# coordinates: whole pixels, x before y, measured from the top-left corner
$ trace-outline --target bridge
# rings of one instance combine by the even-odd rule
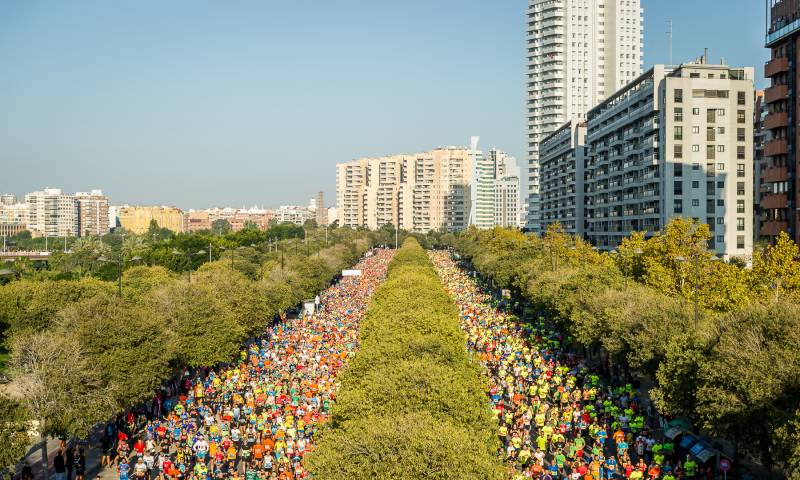
[[[52,252],[48,251],[0,251],[0,260],[5,261],[11,261],[15,260],[19,258],[27,258],[31,260],[48,260]]]

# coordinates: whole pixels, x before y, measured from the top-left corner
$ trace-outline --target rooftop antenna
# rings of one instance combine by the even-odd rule
[[[672,65],[673,63],[673,24],[672,20],[668,20],[668,30],[667,30],[669,49],[669,64]]]

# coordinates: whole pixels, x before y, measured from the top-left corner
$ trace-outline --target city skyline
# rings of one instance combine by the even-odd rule
[[[184,209],[220,206],[302,204],[320,188],[333,199],[335,164],[361,157],[419,151],[438,145],[461,145],[468,135],[481,135],[487,148],[496,146],[518,159],[525,159],[523,54],[525,0],[488,6],[478,1],[359,6],[355,1],[308,10],[301,6],[247,4],[236,9],[204,4],[189,11],[188,4],[91,5],[80,9],[67,2],[53,4],[46,10],[19,1],[0,5],[0,54],[11,67],[0,81],[0,100],[16,113],[0,120],[1,166],[7,167],[0,181],[0,190],[20,194],[50,185],[73,191],[102,187],[116,204],[166,204]],[[724,56],[729,64],[756,66],[758,87],[763,87],[763,21],[763,5],[745,1],[691,3],[693,16],[679,16],[653,0],[644,0],[644,66],[668,62],[666,20],[674,20],[673,64],[697,57],[701,46],[709,46],[712,61]],[[486,74],[465,76],[462,68],[470,61]],[[706,22],[721,11],[730,17],[727,22]],[[480,21],[482,35],[463,34]],[[236,34],[224,39],[223,33],[235,30]]]

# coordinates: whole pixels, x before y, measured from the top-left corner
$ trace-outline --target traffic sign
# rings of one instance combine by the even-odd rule
[[[729,460],[723,458],[723,459],[720,460],[719,465],[719,469],[724,472],[726,472],[730,470],[731,466],[731,464]]]

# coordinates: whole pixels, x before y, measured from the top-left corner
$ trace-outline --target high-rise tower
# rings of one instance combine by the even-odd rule
[[[526,84],[527,140],[527,170],[524,175],[526,192],[524,196],[528,212],[525,229],[538,232],[540,228],[539,172],[539,141],[570,120],[585,121],[587,111],[611,94],[639,76],[642,70],[643,16],[639,0],[529,0],[527,13],[526,56],[527,73]]]

